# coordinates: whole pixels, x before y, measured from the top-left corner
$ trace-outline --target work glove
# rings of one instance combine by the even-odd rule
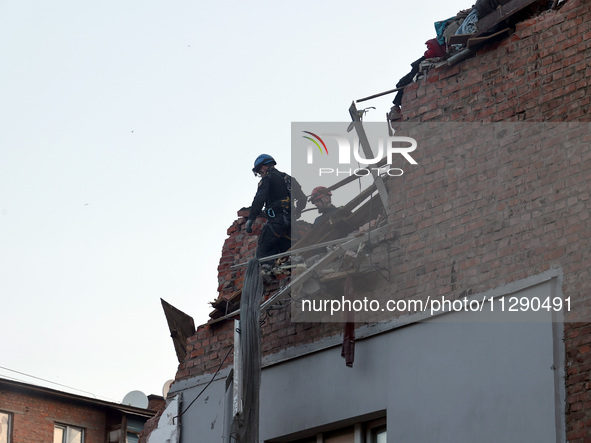
[[[249,220],[246,222],[245,229],[248,234],[250,234],[252,233],[252,230],[253,220]]]

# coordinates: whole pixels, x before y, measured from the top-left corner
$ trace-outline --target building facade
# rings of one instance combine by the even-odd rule
[[[415,136],[419,146],[413,155],[419,164],[405,170],[404,176],[388,181],[389,233],[383,237],[382,269],[387,269],[387,285],[380,292],[386,301],[463,301],[474,308],[440,311],[419,309],[409,315],[356,322],[354,364],[349,368],[342,357],[343,323],[292,321],[294,303],[278,305],[263,317],[259,442],[555,442],[582,443],[591,439],[591,147],[590,142],[591,1],[568,0],[560,6],[519,22],[510,36],[482,48],[472,57],[454,65],[435,68],[405,89],[399,130]],[[231,442],[232,436],[235,325],[232,318],[217,314],[211,323],[200,326],[187,343],[187,355],[169,392],[169,407],[162,415],[178,442]],[[252,257],[255,238],[244,235],[242,217],[229,228],[220,263],[220,298],[231,300],[242,290],[243,269],[232,267]],[[267,296],[275,294],[283,284],[278,280],[265,286]]]
[[[0,443],[104,443],[108,442],[127,443],[137,442],[147,420],[155,415],[157,409],[161,407],[163,402],[162,397],[152,396],[147,409],[108,402],[11,380],[0,379]]]

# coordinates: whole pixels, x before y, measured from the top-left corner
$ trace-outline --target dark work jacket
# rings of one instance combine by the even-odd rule
[[[320,215],[315,220],[313,225],[315,229],[327,229],[328,226],[337,236],[336,238],[343,237],[347,235],[359,227],[352,225],[349,219],[352,215],[351,212],[341,207],[336,207],[332,205],[319,211]]]
[[[250,213],[248,219],[254,221],[261,212],[264,205],[267,210],[272,209],[277,213],[283,210],[290,212],[295,202],[295,209],[296,217],[300,217],[299,216],[306,205],[306,197],[297,181],[292,177],[285,173],[281,172],[272,167],[267,174],[260,179],[257,191],[252,203]],[[285,178],[290,178],[291,184],[291,194],[288,189]]]
[[[317,225],[326,222],[330,219],[331,215],[335,213],[336,212],[338,208],[331,204],[329,207],[321,209],[318,210],[320,214],[315,220],[313,224],[313,225]]]

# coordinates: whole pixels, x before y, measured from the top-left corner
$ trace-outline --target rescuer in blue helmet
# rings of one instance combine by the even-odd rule
[[[267,154],[261,154],[255,159],[254,166],[252,170],[255,175],[260,174],[260,170],[261,166],[273,166],[277,165],[273,157]]]
[[[273,157],[267,154],[261,154],[256,158],[252,172],[261,177],[256,194],[252,203],[249,216],[245,226],[246,233],[252,233],[252,225],[259,214],[265,209],[267,221],[260,234],[255,258],[261,258],[287,251],[291,246],[291,234],[292,214],[295,219],[299,218],[306,205],[306,197],[297,181],[287,174],[275,169],[276,162]]]

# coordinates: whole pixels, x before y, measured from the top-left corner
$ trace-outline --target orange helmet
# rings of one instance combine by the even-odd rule
[[[322,186],[317,186],[319,187],[314,188],[310,196],[309,200],[313,203],[319,199],[323,196],[326,195],[330,197],[332,195],[331,191],[327,188]]]

